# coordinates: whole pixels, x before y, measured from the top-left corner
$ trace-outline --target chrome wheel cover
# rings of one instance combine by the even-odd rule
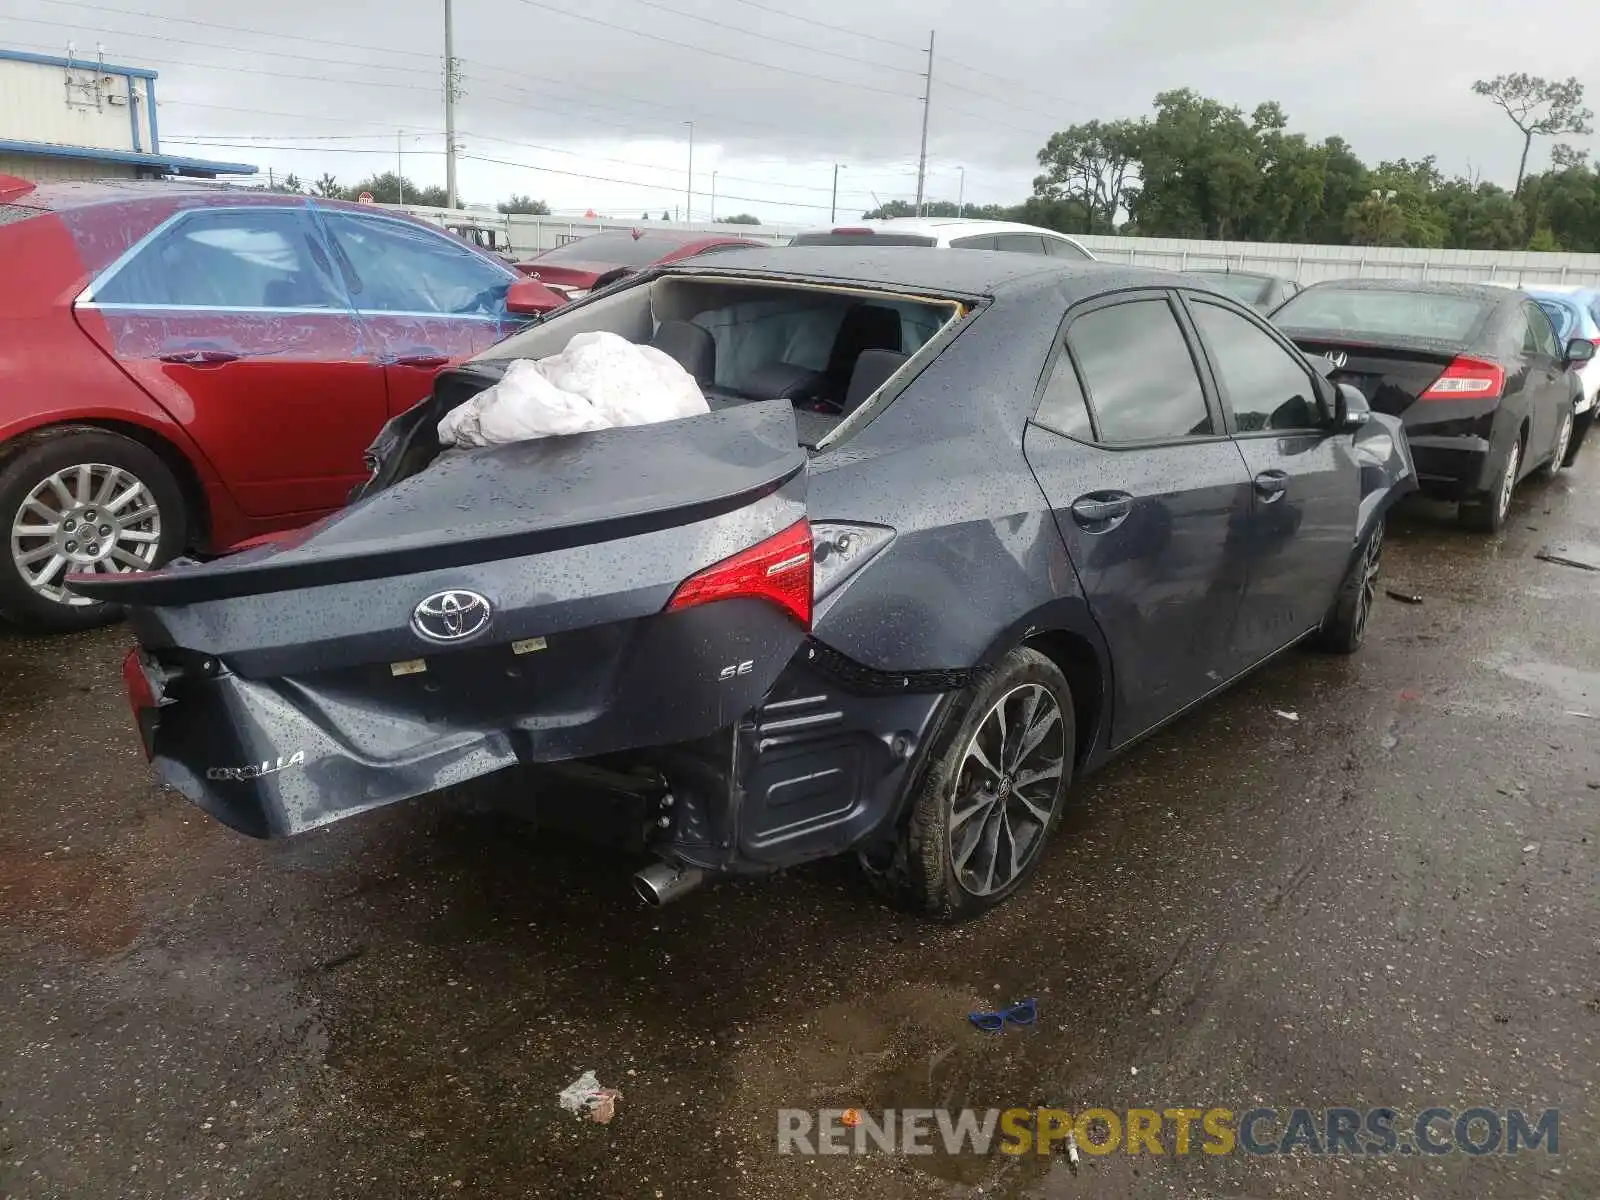
[[[58,470],[41,481],[27,495],[9,523],[9,547],[13,565],[31,591],[52,602],[82,607],[96,602],[69,593],[63,582],[67,573],[112,574],[149,570],[154,566],[162,535],[162,517],[152,492],[144,482],[125,468],[100,463],[83,463]]]
[[[1384,535],[1384,526],[1380,520],[1368,541],[1360,567],[1361,579],[1354,624],[1355,635],[1358,639],[1362,636],[1374,604],[1380,567]]]
[[[965,749],[953,782],[947,829],[949,859],[958,886],[973,896],[989,896],[1011,885],[1039,853],[1059,802],[1066,765],[1066,730],[1060,706],[1048,687],[1028,682],[1008,690],[986,713]]]
[[[1496,513],[1498,520],[1503,521],[1508,512],[1512,493],[1514,489],[1521,456],[1521,442],[1513,442],[1509,452],[1503,479],[1496,500]]]

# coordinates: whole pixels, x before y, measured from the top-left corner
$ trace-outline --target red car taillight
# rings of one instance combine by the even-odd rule
[[[129,651],[123,662],[122,673],[130,705],[146,759],[152,758],[152,740],[160,702],[143,665],[140,651],[136,648]]]
[[[1421,400],[1497,399],[1502,395],[1506,379],[1504,369],[1493,363],[1460,355],[1446,369],[1420,396]]]
[[[803,519],[783,531],[696,574],[679,585],[668,604],[667,611],[676,611],[725,599],[745,597],[768,600],[793,617],[805,628],[810,629],[813,599],[813,544],[809,523]]]

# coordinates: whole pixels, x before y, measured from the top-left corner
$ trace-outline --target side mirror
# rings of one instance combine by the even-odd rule
[[[510,284],[506,296],[506,307],[508,312],[519,315],[536,316],[543,315],[568,303],[568,299],[539,280],[532,278],[521,278]]]
[[[1567,343],[1565,354],[1566,359],[1569,364],[1576,365],[1589,362],[1595,357],[1596,351],[1595,343],[1585,338],[1573,338]]]
[[[1371,410],[1365,395],[1357,388],[1349,384],[1337,384],[1336,389],[1335,412],[1334,426],[1337,432],[1355,432],[1367,424],[1371,416]]]

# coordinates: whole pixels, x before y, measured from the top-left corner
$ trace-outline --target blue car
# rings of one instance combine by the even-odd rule
[[[1600,288],[1569,286],[1543,286],[1525,285],[1524,289],[1549,316],[1556,331],[1558,342],[1564,346],[1573,338],[1587,339],[1600,348]],[[1592,359],[1575,371],[1582,383],[1582,394],[1576,403],[1573,436],[1567,459],[1568,465],[1575,459],[1589,427],[1595,419],[1597,395],[1600,391],[1600,365]]]

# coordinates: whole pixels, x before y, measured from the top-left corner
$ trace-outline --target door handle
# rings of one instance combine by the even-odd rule
[[[391,361],[392,365],[404,366],[420,368],[433,368],[443,366],[451,360],[448,356],[432,352],[419,352],[397,356]]]
[[[227,350],[190,348],[182,350],[169,352],[161,355],[159,360],[164,363],[197,366],[216,366],[237,361],[243,356]]]
[[[1132,498],[1126,495],[1106,494],[1090,494],[1079,498],[1072,503],[1071,511],[1075,521],[1084,528],[1105,526],[1112,522],[1119,521],[1130,513],[1132,508]]]
[[[1254,486],[1257,494],[1266,502],[1272,502],[1282,497],[1287,490],[1287,474],[1279,470],[1267,470],[1254,477]]]

